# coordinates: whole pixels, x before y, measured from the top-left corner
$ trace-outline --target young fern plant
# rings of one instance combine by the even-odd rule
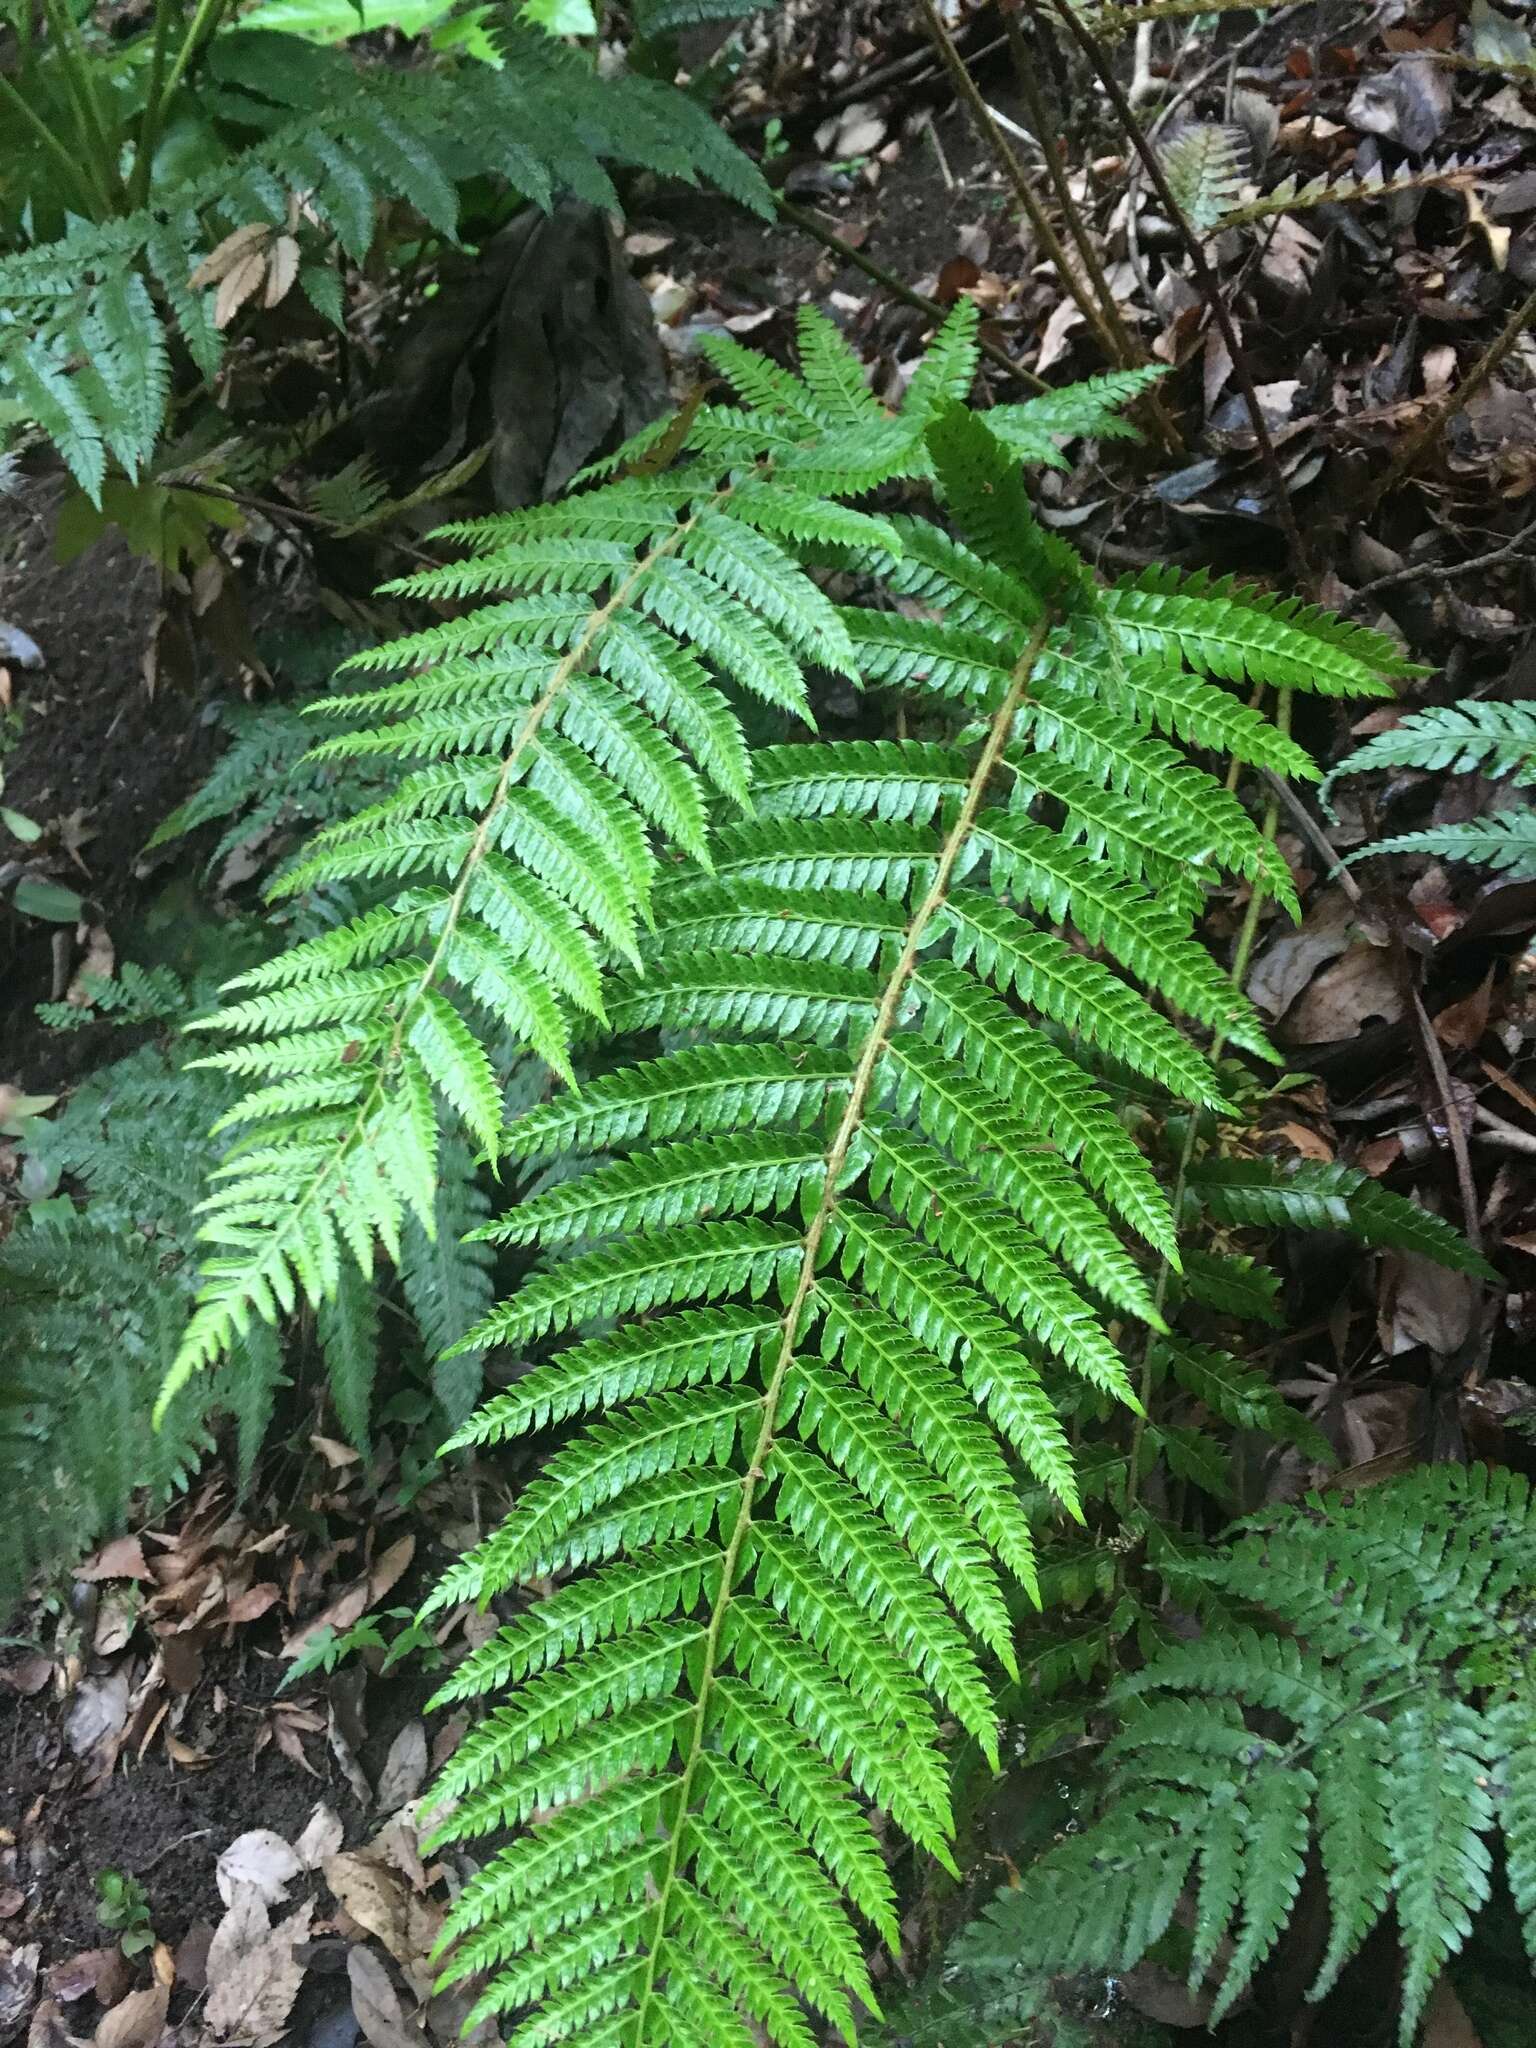
[[[1082,1514],[1063,1410],[1080,1392],[1106,1410],[1137,1405],[1109,1318],[1162,1326],[1136,1253],[1179,1261],[1167,1197],[1089,1063],[1109,1057],[1165,1095],[1219,1109],[1224,1095],[1193,1029],[1270,1056],[1256,1016],[1190,934],[1184,863],[1287,885],[1247,813],[1157,729],[1291,770],[1306,760],[1209,674],[1377,691],[1395,656],[1381,639],[1231,587],[1159,577],[1107,590],[1034,518],[1013,454],[983,421],[952,402],[929,415],[910,473],[930,475],[950,524],[893,516],[882,532],[810,534],[807,552],[874,576],[930,614],[844,608],[837,640],[866,678],[900,683],[937,738],[768,747],[753,762],[753,816],[717,827],[705,863],[671,870],[656,887],[640,965],[604,983],[606,1030],[665,1048],[528,1112],[502,1140],[508,1157],[593,1162],[486,1229],[495,1242],[542,1247],[545,1261],[465,1342],[513,1349],[574,1337],[485,1406],[454,1443],[488,1445],[586,1417],[505,1523],[447,1572],[428,1610],[500,1599],[534,1578],[558,1587],[469,1656],[438,1695],[441,1703],[511,1692],[459,1748],[438,1784],[442,1842],[513,1833],[456,1900],[443,1935],[448,1978],[486,1977],[473,2019],[511,2016],[514,2048],[578,2040],[590,2048],[813,2047],[823,2022],[849,2042],[875,2003],[859,1922],[896,1945],[897,1899],[866,1805],[929,1855],[950,1862],[949,1726],[998,1754],[992,1671],[1017,1672],[1007,1584],[1037,1589],[1036,1540],[1019,1494],[1028,1479],[1067,1517]],[[860,385],[871,438],[888,430]]]

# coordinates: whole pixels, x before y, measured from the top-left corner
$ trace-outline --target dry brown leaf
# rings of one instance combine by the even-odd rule
[[[75,1570],[73,1575],[77,1580],[92,1583],[113,1579],[131,1579],[151,1581],[153,1577],[145,1558],[141,1542],[137,1535],[122,1536],[108,1544]]]
[[[260,1581],[233,1598],[226,1609],[224,1618],[231,1623],[240,1624],[249,1623],[265,1615],[281,1598],[281,1588],[270,1581]]]
[[[332,1469],[341,1469],[359,1462],[360,1454],[353,1446],[317,1433],[311,1433],[309,1443]]]
[[[306,1969],[294,1951],[308,1940],[314,1904],[306,1901],[276,1927],[271,1927],[267,1908],[255,1890],[243,1889],[215,1932],[207,1958],[208,2000],[204,2011],[209,2038],[240,2043],[252,2048],[267,2048],[281,2037]]]
[[[393,1812],[415,1798],[426,1776],[428,1761],[427,1739],[423,1722],[418,1719],[404,1724],[392,1743],[379,1778],[375,1797],[378,1807],[385,1813]]]
[[[1399,972],[1389,950],[1360,940],[1320,973],[1280,1023],[1276,1038],[1294,1045],[1316,1045],[1352,1039],[1373,1022],[1394,1023],[1404,1014],[1405,1001]]]
[[[254,250],[240,258],[222,279],[219,285],[214,307],[214,324],[221,330],[229,325],[244,305],[261,286],[266,273],[266,260],[262,251]]]
[[[1474,1281],[1467,1275],[1455,1272],[1413,1253],[1395,1253],[1384,1263],[1381,1306],[1378,1313],[1379,1338],[1388,1357],[1396,1357],[1421,1345],[1443,1356],[1457,1351],[1469,1336],[1475,1301]]]
[[[268,309],[276,307],[288,293],[297,278],[300,256],[299,244],[291,235],[283,234],[275,239],[268,252],[266,281],[263,293],[263,305]]]
[[[263,248],[272,231],[266,223],[249,223],[235,230],[221,241],[210,254],[201,261],[187,279],[189,290],[201,290],[219,282],[254,250]]]
[[[406,2024],[400,2002],[383,1964],[369,1948],[359,1942],[348,1951],[347,1964],[353,2013],[371,2048],[422,2048],[422,2036],[419,2030]]]
[[[154,2048],[165,2022],[170,1992],[165,1984],[158,1984],[132,1992],[103,2016],[94,2034],[94,2048]]]
[[[322,1868],[325,1880],[351,1919],[379,1941],[402,1967],[413,1990],[421,1997],[429,1996],[436,1974],[429,1957],[445,1917],[441,1909],[414,1895],[403,1881],[362,1852],[344,1852],[329,1859]]]
[[[323,1802],[317,1804],[293,1846],[295,1855],[305,1870],[320,1869],[328,1859],[340,1851],[344,1838],[343,1823],[335,1811]]]
[[[121,1733],[127,1720],[130,1698],[130,1678],[127,1669],[118,1669],[99,1679],[85,1679],[77,1689],[64,1724],[64,1739],[74,1756],[83,1757],[104,1742]]]
[[[87,2048],[86,2038],[71,2033],[65,2025],[63,2016],[54,2000],[44,1998],[38,2005],[32,2015],[27,2036],[27,2048]]]
[[[406,1535],[385,1550],[375,1561],[367,1576],[356,1581],[301,1629],[292,1634],[284,1644],[282,1655],[295,1658],[315,1634],[328,1627],[340,1634],[350,1628],[368,1608],[383,1598],[407,1569],[414,1554],[415,1538]]]

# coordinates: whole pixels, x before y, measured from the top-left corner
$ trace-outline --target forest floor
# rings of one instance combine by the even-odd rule
[[[305,2048],[410,2048],[414,2000],[443,2048],[456,2036],[463,2003],[427,1995],[442,1876],[417,1843],[421,1786],[458,1731],[419,1715],[429,1680],[379,1671],[376,1651],[281,1687],[307,1637],[409,1602],[496,1503],[436,1484],[413,1493],[389,1461],[367,1469],[314,1412],[242,1502],[216,1465],[177,1511],[92,1558],[0,1646],[0,2046],[155,2048],[168,2015],[190,2041],[210,2014],[260,2044],[287,2032]],[[1313,592],[1336,609],[1396,633],[1428,672],[1399,707],[1360,718],[1310,699],[1298,735],[1327,763],[1412,704],[1536,699],[1536,345],[1524,338],[1426,457],[1420,480],[1371,505],[1371,488],[1536,281],[1536,89],[1439,61],[1467,41],[1460,11],[1392,5],[1289,10],[1257,28],[1246,14],[1160,42],[1160,62],[1188,117],[1231,120],[1250,136],[1256,187],[1377,161],[1396,174],[1476,160],[1480,171],[1370,205],[1281,217],[1212,242],[1307,545]],[[1303,888],[1303,923],[1265,919],[1248,986],[1303,1078],[1276,1099],[1263,1133],[1270,1148],[1362,1165],[1479,1236],[1509,1282],[1497,1295],[1419,1262],[1368,1261],[1341,1248],[1298,1269],[1280,1238],[1291,1316],[1270,1364],[1330,1436],[1345,1470],[1383,1474],[1431,1453],[1536,1463],[1517,1425],[1536,1405],[1536,886],[1418,864],[1345,881],[1332,868],[1383,815],[1394,827],[1475,817],[1505,796],[1477,777],[1442,774],[1350,791],[1332,824],[1314,806],[1281,816],[1281,843]],[[63,995],[98,929],[120,954],[145,922],[174,920],[199,884],[185,856],[145,858],[150,830],[205,774],[218,745],[208,705],[234,685],[203,662],[195,681],[145,673],[160,601],[153,573],[112,543],[59,565],[45,488],[0,509],[0,616],[41,648],[42,667],[0,663],[6,802],[46,827],[34,858],[89,906],[79,928],[8,914],[0,922],[0,1083],[59,1095],[103,1054],[96,1029],[57,1038],[34,1023],[33,1005]],[[873,5],[803,14],[804,37],[761,46],[733,91],[739,132],[782,148],[785,190],[860,253],[929,299],[977,298],[993,345],[1054,385],[1105,367],[1021,232],[1008,183],[916,38]],[[1170,377],[1184,451],[1107,444],[1041,486],[1043,514],[1111,574],[1161,558],[1295,584],[1228,356],[1185,277],[1170,230],[1108,125],[1081,136],[1080,200],[1099,224],[1122,312]],[[695,193],[650,193],[633,211],[625,243],[682,389],[698,329],[722,324],[754,346],[787,351],[797,303],[823,306],[862,348],[877,392],[897,391],[930,320],[794,227],[764,228]],[[1436,2006],[1431,2048],[1488,2048],[1536,2038],[1536,1999],[1504,2031],[1464,1986]],[[969,41],[985,98],[1010,123],[1025,116],[985,18]],[[143,1888],[131,1957],[97,1915],[104,1872]],[[225,1911],[234,1869],[263,1885],[272,1925],[231,1930]],[[1213,899],[1206,932],[1227,958],[1244,908],[1235,892]],[[1260,1499],[1298,1492],[1316,1474],[1272,1469]],[[1021,395],[989,364],[982,381],[1002,397]],[[1258,2044],[1247,2018],[1220,2038]]]

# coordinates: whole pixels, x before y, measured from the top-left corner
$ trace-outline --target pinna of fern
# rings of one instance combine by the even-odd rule
[[[1460,1951],[1493,1887],[1493,1840],[1500,1835],[1510,1888],[1536,1957],[1536,1753],[1528,1612],[1536,1571],[1536,1527],[1527,1480],[1510,1472],[1439,1465],[1347,1498],[1317,1499],[1240,1524],[1230,1545],[1181,1564],[1181,1603],[1206,1603],[1203,1632],[1157,1650],[1110,1694],[1116,1732],[1101,1817],[1054,1848],[995,1901],[972,1937],[984,1951],[1002,1940],[1021,1965],[1047,1971],[1129,1968],[1169,1935],[1177,1906],[1188,1899],[1188,1982],[1213,1990],[1212,2026],[1236,2008],[1287,1928],[1310,1856],[1321,1865],[1331,1922],[1313,1957],[1309,1999],[1322,2000],[1389,1909],[1394,1910],[1404,1955],[1397,2038],[1411,2048],[1439,1972]]]
[[[1213,870],[1267,875],[1263,837],[1215,781],[1155,736],[1153,719],[1234,733],[1260,758],[1286,745],[1166,650],[1219,644],[1207,667],[1277,659],[1360,689],[1379,687],[1374,638],[1227,591],[1103,590],[1033,516],[1014,458],[982,420],[951,404],[926,425],[926,467],[952,526],[893,519],[891,540],[817,543],[943,615],[933,626],[874,608],[840,614],[865,675],[880,659],[949,739],[772,746],[753,763],[754,815],[714,830],[707,864],[671,870],[656,887],[641,965],[604,983],[603,1014],[619,1038],[665,1033],[667,1048],[531,1110],[507,1134],[513,1158],[589,1156],[590,1169],[516,1206],[485,1234],[547,1258],[471,1337],[518,1353],[552,1338],[563,1346],[485,1406],[455,1441],[490,1445],[550,1424],[579,1424],[507,1521],[448,1571],[429,1605],[492,1601],[533,1578],[558,1587],[465,1659],[439,1699],[510,1694],[462,1743],[438,1784],[443,1841],[519,1831],[463,1889],[443,1933],[449,1979],[486,1976],[474,2017],[513,2016],[510,2043],[813,2043],[812,2012],[848,2041],[875,2000],[858,1920],[895,1943],[896,1894],[862,1806],[876,1804],[918,1848],[947,1861],[951,1820],[943,1727],[953,1723],[996,1758],[993,1670],[1017,1672],[1007,1586],[1036,1590],[1035,1536],[1019,1498],[1022,1475],[1070,1519],[1082,1511],[1062,1409],[1077,1389],[1101,1408],[1136,1406],[1109,1316],[1162,1325],[1134,1249],[1179,1262],[1168,1200],[1092,1070],[1102,1052],[1171,1094],[1214,1107],[1223,1095],[1184,1018],[1264,1057],[1259,1022],[1164,900],[1167,789],[1179,786]]]

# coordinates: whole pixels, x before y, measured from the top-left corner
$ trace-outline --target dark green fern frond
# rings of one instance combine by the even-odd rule
[[[164,427],[171,384],[170,340],[178,335],[205,381],[216,377],[226,345],[199,262],[236,229],[289,233],[291,212],[301,211],[302,287],[327,316],[337,317],[341,298],[326,258],[332,243],[355,263],[367,257],[383,205],[404,202],[441,237],[456,234],[461,184],[491,176],[546,210],[565,192],[609,212],[621,208],[607,165],[708,183],[763,215],[773,210],[762,176],[693,99],[649,77],[598,75],[576,50],[512,16],[494,24],[504,64],[358,65],[350,53],[270,31],[227,31],[202,56],[214,99],[244,144],[195,178],[156,177],[151,205],[103,222],[70,218],[62,235],[0,259],[0,382],[49,436],[81,488],[98,506],[109,457],[133,480],[148,464]]]
[[[1142,797],[1193,822],[1214,872],[1262,873],[1258,828],[1149,727],[1111,715],[1129,650],[1084,566],[1034,520],[1012,453],[977,419],[951,409],[928,422],[925,464],[962,539],[910,518],[858,551],[873,573],[943,616],[915,637],[888,612],[841,609],[836,640],[866,673],[881,646],[939,738],[772,746],[754,764],[755,818],[714,828],[705,864],[668,866],[655,883],[632,963],[605,980],[601,1010],[617,1035],[663,1033],[663,1050],[534,1109],[505,1135],[508,1156],[593,1158],[483,1233],[546,1256],[464,1342],[487,1347],[561,1346],[475,1416],[455,1441],[482,1445],[582,1417],[508,1519],[447,1572],[429,1607],[494,1601],[534,1577],[558,1584],[450,1680],[444,1699],[511,1691],[456,1752],[437,1788],[444,1842],[530,1823],[471,1880],[444,1928],[449,1977],[488,1972],[477,2015],[509,2015],[514,2043],[577,2038],[596,2012],[622,2048],[688,2041],[813,2043],[807,2008],[846,2040],[874,1999],[857,1921],[891,1940],[895,1900],[855,1792],[943,1862],[952,1823],[942,1721],[996,1758],[995,1668],[1019,1678],[1009,1586],[1036,1598],[1041,1570],[1019,1480],[1070,1520],[1083,1512],[1065,1411],[1137,1405],[1103,1304],[1162,1327],[1136,1252],[1178,1261],[1174,1222],[1155,1174],[1084,1061],[1101,1045],[1170,1094],[1217,1106],[1223,1093],[1194,1039],[1162,1006],[1262,1052],[1257,1021],[1160,897],[1164,868],[1143,845]],[[785,419],[844,385],[814,339],[809,399],[772,372],[741,374]],[[1223,646],[1233,674],[1244,632],[1301,656],[1312,629],[1259,604]],[[1211,605],[1170,595],[1169,612],[1217,633]],[[1360,656],[1320,637],[1311,660],[1336,654],[1341,686]],[[1142,676],[1183,673],[1164,646]]]
[[[989,1909],[986,1939],[1008,1941],[1021,1962],[1043,1970],[1130,1966],[1161,1939],[1188,1884],[1192,1903],[1191,1984],[1215,1980],[1214,2026],[1245,1991],[1286,1925],[1310,1854],[1322,1862],[1333,1933],[1309,1996],[1320,1999],[1387,1910],[1394,1907],[1406,1957],[1397,2037],[1409,2048],[1442,1965],[1461,1949],[1490,1890],[1495,1834],[1502,1830],[1512,1887],[1527,1913],[1533,1884],[1528,1725],[1532,1680],[1527,1620],[1536,1571],[1536,1524],[1526,1480],[1506,1471],[1438,1466],[1345,1500],[1334,1497],[1240,1525],[1234,1544],[1187,1567],[1216,1602],[1199,1637],[1158,1651],[1113,1694],[1121,1726],[1107,1753],[1111,1771],[1102,1818],[1050,1852]],[[1264,1627],[1233,1617],[1260,1613]]]

